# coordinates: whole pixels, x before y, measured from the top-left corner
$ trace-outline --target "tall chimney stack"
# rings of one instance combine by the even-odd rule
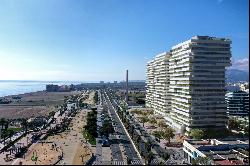
[[[128,102],[128,70],[126,70],[126,91],[125,100],[127,104]]]

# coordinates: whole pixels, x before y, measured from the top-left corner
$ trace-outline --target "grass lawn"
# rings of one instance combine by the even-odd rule
[[[18,132],[22,130],[22,128],[9,128],[6,130],[10,130],[8,131],[13,130],[14,132]]]
[[[92,145],[96,145],[96,138],[94,137],[85,130],[83,132],[83,137]]]

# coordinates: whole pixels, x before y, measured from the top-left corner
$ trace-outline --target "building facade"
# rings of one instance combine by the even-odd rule
[[[247,92],[241,91],[236,91],[234,92],[230,92],[226,94],[227,112],[229,116],[235,116],[244,117],[249,116],[249,94]]]
[[[177,129],[180,129],[182,132],[189,131],[193,128],[207,129],[208,128],[214,129],[225,128],[227,119],[225,96],[226,92],[225,85],[225,73],[226,67],[230,66],[231,50],[230,43],[232,42],[228,39],[211,37],[207,36],[194,36],[189,40],[172,47],[172,48],[165,61],[165,76],[159,75],[157,70],[160,70],[161,63],[157,63],[158,56],[152,61],[148,63],[147,70],[147,95],[146,102],[148,107],[152,107],[156,113],[160,112],[164,112],[165,118],[170,125]],[[157,90],[162,89],[166,92],[160,92],[166,96],[165,97],[159,96]],[[165,83],[161,84],[160,85],[158,76],[165,79]],[[167,106],[163,107],[161,105],[162,100],[166,100],[162,103],[168,103]],[[161,107],[162,109],[156,108]]]
[[[153,108],[157,114],[160,114],[164,116],[168,116],[170,112],[170,103],[169,84],[169,72],[168,74],[169,68],[169,60],[170,54],[166,52],[165,52],[156,56],[154,60],[149,62],[147,65],[147,78],[146,85],[147,89],[146,98],[146,106],[149,107]]]
[[[240,140],[236,139],[226,140],[218,140],[216,139],[206,140],[202,139],[204,140],[185,140],[183,143],[184,158],[187,160],[190,165],[193,161],[200,157],[205,157],[209,158],[208,163],[205,165],[248,165],[249,163],[249,140]]]

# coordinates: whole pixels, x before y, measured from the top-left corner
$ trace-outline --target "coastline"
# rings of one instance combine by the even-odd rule
[[[11,102],[7,104],[0,104],[0,118],[12,119],[21,118],[28,118],[40,116],[46,116],[52,111],[56,111],[57,109],[56,107],[62,104],[63,104],[65,97],[63,96],[68,96],[81,93],[79,92],[81,91],[61,92],[53,92],[39,91],[35,91],[37,92],[32,92],[16,95],[12,95],[4,96],[5,99],[11,100]],[[19,99],[14,99],[11,97],[16,96],[22,97]]]
[[[0,98],[2,98],[8,96],[18,95],[28,93],[47,90],[46,89],[46,85],[48,84],[65,85],[76,84],[80,84],[80,82],[76,81],[38,81],[20,80],[0,80]]]

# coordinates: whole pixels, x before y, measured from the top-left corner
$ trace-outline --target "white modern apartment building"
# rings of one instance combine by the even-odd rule
[[[168,87],[163,94],[168,95],[164,97],[170,99],[170,103],[167,108],[162,110],[166,114],[165,118],[170,125],[177,129],[189,131],[193,128],[205,129],[209,128],[213,129],[217,128],[225,128],[227,119],[225,97],[226,92],[225,87],[225,68],[230,66],[231,50],[230,43],[232,42],[228,39],[211,37],[207,36],[195,36],[190,39],[171,48],[169,57],[166,63],[168,63],[168,67],[165,68],[167,73],[165,77],[170,79],[169,80],[164,87]],[[152,92],[157,93],[156,90],[156,86],[158,86],[152,78],[157,78],[154,71],[156,67],[156,59],[148,64],[148,75],[147,79],[151,80],[149,85],[147,80],[147,91],[151,92],[147,94],[146,102],[148,107],[152,107],[156,112],[162,111],[155,106],[160,104],[156,103],[159,102],[157,95],[152,95]],[[150,72],[150,64],[154,63],[153,72]],[[153,100],[149,100],[153,97]]]
[[[166,116],[170,113],[170,96],[168,92],[169,92],[169,72],[168,74],[169,68],[168,70],[169,64],[168,66],[170,54],[166,52],[165,52],[156,56],[154,60],[150,61],[147,65],[147,83],[146,81],[147,87],[146,101],[146,106],[154,109],[156,113]]]

